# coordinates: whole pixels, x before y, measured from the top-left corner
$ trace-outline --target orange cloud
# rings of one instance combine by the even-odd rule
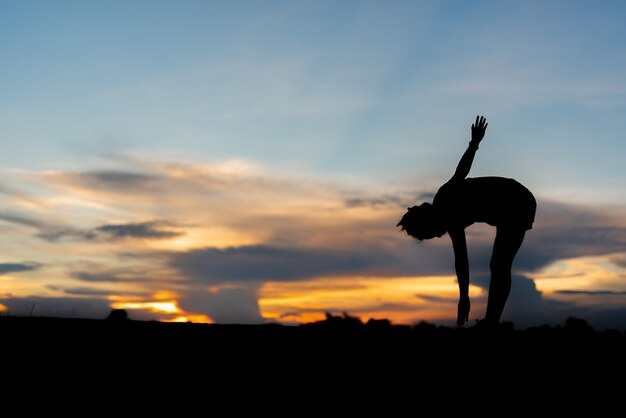
[[[294,322],[303,323],[322,319],[326,312],[345,311],[366,321],[371,318],[378,319],[385,318],[400,324],[411,324],[424,320],[451,321],[456,318],[456,306],[458,295],[458,286],[453,276],[434,276],[432,277],[407,277],[385,278],[368,277],[350,278],[320,278],[302,282],[275,282],[267,283],[259,290],[259,304],[263,317],[281,322]],[[469,294],[473,297],[482,295],[484,291],[471,285]],[[473,308],[476,313],[484,309],[481,302],[477,301]]]
[[[612,262],[613,256],[597,256],[593,257],[583,257],[558,261],[546,267],[536,276],[535,281],[538,289],[552,298],[569,301],[573,300],[572,296],[565,296],[561,291],[598,292],[612,292],[619,293],[626,292],[626,269]],[[597,301],[592,301],[587,297],[577,297],[577,303],[585,305],[592,303],[597,303]],[[622,298],[609,298],[609,301],[622,303]]]
[[[90,296],[124,309],[134,309],[170,320],[201,320],[205,312],[219,318],[215,307],[231,313],[219,293],[211,294],[211,308],[198,301],[207,287],[235,285],[249,288],[248,318],[256,318],[256,294],[263,318],[287,322],[305,322],[324,318],[325,311],[347,311],[364,319],[386,317],[400,324],[424,320],[454,320],[457,294],[450,243],[446,239],[418,244],[393,228],[404,209],[419,193],[413,186],[392,191],[372,185],[358,188],[303,179],[290,173],[275,173],[238,160],[221,163],[166,162],[132,156],[120,156],[88,170],[45,172],[5,171],[15,189],[0,205],[0,218],[6,237],[3,254],[6,261],[33,260],[42,265],[41,269],[0,277],[0,292],[20,297],[61,297],[67,289],[81,289],[80,299]],[[535,230],[529,232],[517,262],[521,271],[532,272],[544,267],[536,278],[537,287],[548,297],[565,298],[558,290],[622,289],[619,284],[624,274],[623,257],[625,225],[621,210],[611,214],[589,208],[543,202]],[[493,228],[468,228],[468,243],[473,255],[473,278],[488,275],[489,256],[493,240]],[[475,287],[472,311],[480,318],[483,292]],[[130,227],[150,229],[151,234],[122,235]],[[93,239],[89,234],[97,231],[124,239]],[[179,307],[193,298],[192,313]],[[273,260],[253,249],[273,250]],[[288,265],[299,274],[280,274]],[[595,261],[579,261],[590,254],[600,257]],[[242,273],[242,253],[247,253],[245,269]],[[294,253],[310,264],[295,260]],[[208,265],[207,254],[215,256]],[[326,269],[318,268],[326,260]]]
[[[111,307],[115,309],[135,310],[146,311],[157,314],[163,314],[167,316],[164,322],[183,322],[206,323],[213,323],[214,321],[208,316],[203,314],[189,313],[182,310],[178,305],[177,300],[164,300],[164,298],[173,295],[169,292],[161,292],[155,295],[158,301],[126,302],[115,302],[111,303]]]

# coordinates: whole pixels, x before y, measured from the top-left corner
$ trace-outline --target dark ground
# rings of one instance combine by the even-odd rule
[[[87,392],[96,397],[130,396],[134,401],[144,401],[135,391],[147,388],[154,391],[148,402],[167,401],[157,393],[189,390],[196,401],[206,398],[212,401],[232,393],[255,393],[271,406],[275,397],[287,396],[305,403],[303,409],[335,402],[350,406],[354,402],[366,410],[369,402],[389,405],[390,398],[407,402],[427,402],[429,392],[452,399],[481,400],[488,390],[512,399],[532,395],[534,403],[561,392],[575,401],[590,402],[589,394],[608,399],[622,399],[626,366],[626,336],[620,331],[595,332],[583,320],[569,319],[563,326],[533,328],[518,332],[507,323],[492,331],[478,327],[446,328],[424,323],[413,326],[393,326],[384,320],[364,323],[348,316],[332,316],[321,322],[300,326],[262,325],[217,325],[121,320],[93,320],[0,316],[0,355],[2,360],[2,381],[14,389],[43,387],[47,390],[65,392],[64,381],[69,381],[73,391]],[[245,407],[245,397],[238,400]]]
[[[500,354],[527,349],[527,356],[544,355],[565,350],[568,355],[602,350],[606,358],[616,354],[626,354],[626,334],[619,330],[595,331],[582,319],[570,318],[561,326],[547,326],[516,330],[511,323],[504,323],[495,329],[486,329],[479,326],[452,328],[423,323],[414,326],[392,325],[386,320],[371,321],[364,323],[345,314],[341,316],[328,315],[326,320],[301,326],[265,325],[233,325],[178,323],[165,323],[153,321],[70,319],[46,317],[0,317],[0,340],[2,349],[44,348],[63,351],[80,347],[97,351],[103,351],[111,355],[123,354],[133,347],[151,347],[156,353],[163,349],[205,351],[232,355],[239,351],[286,355],[297,352],[308,353],[340,353],[345,349],[364,354],[393,353],[396,357],[417,352],[430,352],[442,354],[446,351],[478,354],[484,350]]]

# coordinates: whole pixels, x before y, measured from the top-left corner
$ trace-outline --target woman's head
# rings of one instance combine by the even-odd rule
[[[409,235],[419,240],[430,239],[436,237],[440,237],[446,233],[447,229],[441,219],[435,207],[429,203],[424,203],[419,206],[410,207],[397,225]]]

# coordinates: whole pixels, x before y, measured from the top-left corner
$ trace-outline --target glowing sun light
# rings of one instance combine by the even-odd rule
[[[154,313],[177,314],[181,312],[180,308],[177,305],[176,301],[159,301],[157,302],[116,302],[111,305],[114,309],[147,310]]]

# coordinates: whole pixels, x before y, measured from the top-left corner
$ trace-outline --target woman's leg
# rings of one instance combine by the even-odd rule
[[[490,325],[494,325],[498,324],[510,291],[511,285],[511,271],[513,260],[519,249],[523,241],[525,234],[525,230],[506,228],[498,228],[496,234],[490,266],[491,272],[488,300],[485,322]]]

